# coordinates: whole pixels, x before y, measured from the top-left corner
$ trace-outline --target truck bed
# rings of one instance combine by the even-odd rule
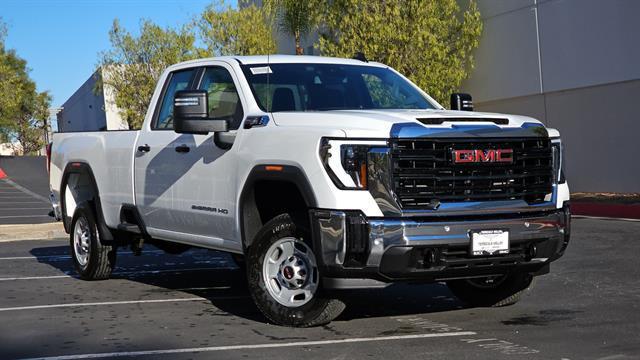
[[[53,194],[59,199],[62,185],[62,174],[68,165],[78,163],[90,164],[97,186],[106,224],[110,227],[116,227],[119,223],[119,209],[123,203],[134,204],[133,173],[133,161],[135,152],[134,148],[139,131],[105,131],[101,132],[85,132],[57,133],[53,135],[53,142],[51,156],[51,164],[50,183]]]

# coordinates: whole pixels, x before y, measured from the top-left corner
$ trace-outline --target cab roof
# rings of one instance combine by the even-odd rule
[[[257,55],[253,56],[227,56],[207,58],[193,60],[174,65],[177,66],[187,64],[218,60],[231,61],[236,61],[243,65],[268,64],[283,64],[306,63],[331,64],[356,65],[364,65],[382,67],[386,67],[386,65],[374,62],[364,62],[360,60],[343,58],[318,56],[300,55]]]

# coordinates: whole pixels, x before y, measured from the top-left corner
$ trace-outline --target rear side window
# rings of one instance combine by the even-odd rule
[[[161,105],[157,120],[154,129],[173,129],[173,102],[175,94],[178,91],[187,89],[193,76],[195,69],[189,69],[171,73],[162,98]]]
[[[206,90],[208,94],[208,113],[210,118],[228,120],[229,122],[229,129],[234,130],[238,128],[243,118],[243,110],[236,87],[230,74],[226,69],[219,67],[207,67],[198,88],[200,90]]]

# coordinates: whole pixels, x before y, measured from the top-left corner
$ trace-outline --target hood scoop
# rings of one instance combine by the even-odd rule
[[[505,118],[468,118],[448,117],[443,118],[417,118],[416,120],[420,121],[422,124],[429,125],[440,125],[446,122],[466,122],[470,123],[485,122],[490,122],[494,123],[498,125],[509,125],[509,120]]]

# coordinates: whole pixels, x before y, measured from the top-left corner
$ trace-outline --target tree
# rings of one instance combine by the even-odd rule
[[[114,90],[115,104],[120,110],[120,114],[129,125],[130,129],[139,129],[143,122],[156,84],[162,73],[169,65],[196,58],[198,53],[195,43],[195,36],[188,25],[178,29],[164,29],[148,20],[141,21],[140,35],[135,37],[121,27],[116,18],[109,33],[112,49],[102,54],[98,64],[103,70],[100,86],[109,86]]]
[[[30,79],[26,61],[18,56],[14,50],[5,48],[4,39],[6,28],[0,21],[0,95],[0,137],[4,140],[15,140],[19,142],[25,154],[34,154],[44,146],[44,135],[48,128],[47,120],[49,116],[48,110],[51,100],[48,92],[38,92],[35,82]]]
[[[279,30],[293,37],[295,42],[296,55],[304,55],[304,50],[301,45],[301,39],[307,36],[310,32],[314,30],[319,20],[320,10],[326,6],[326,2],[319,0],[265,0],[264,4],[264,8],[275,16]]]
[[[441,103],[447,103],[450,94],[459,88],[463,80],[467,78],[473,65],[472,51],[477,47],[482,30],[482,22],[475,1],[471,0],[467,10],[463,12],[455,0],[408,0],[386,1],[354,0],[333,0],[325,5],[323,17],[325,22],[317,47],[325,56],[350,57],[359,52],[364,53],[368,59],[384,63],[404,74]]]
[[[234,9],[220,1],[217,5],[212,4],[201,14],[200,18],[195,21],[199,30],[199,35],[206,47],[206,51],[201,51],[202,56],[247,55],[255,55],[272,53],[276,52],[276,44],[269,23],[268,14],[253,4]]]

